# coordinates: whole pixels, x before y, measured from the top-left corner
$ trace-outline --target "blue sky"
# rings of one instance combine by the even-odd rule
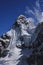
[[[24,14],[25,16],[29,16],[25,14],[26,7],[29,6],[30,9],[34,8],[32,7],[36,5],[35,4],[36,0],[0,0],[0,35],[4,33],[5,32],[6,32],[10,29],[12,25],[15,21],[15,20],[20,14]],[[43,0],[41,0],[41,1],[42,1]],[[42,2],[42,4],[43,4],[43,3]],[[42,10],[43,10],[43,9],[42,8]]]

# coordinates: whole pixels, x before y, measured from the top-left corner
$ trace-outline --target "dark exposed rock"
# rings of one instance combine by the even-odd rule
[[[43,22],[41,23],[39,23],[38,26],[37,26],[35,31],[33,35],[35,34],[35,36],[32,42],[31,43],[31,47],[32,45],[33,52],[27,59],[28,64],[30,65],[34,65],[36,63],[38,65],[43,65]]]
[[[7,48],[9,46],[10,40],[10,36],[9,36],[6,34],[5,34],[1,36],[0,39],[0,57],[2,57],[6,56],[8,51]]]
[[[16,27],[14,28],[21,26],[16,22],[14,23],[12,28],[13,28]]]
[[[9,37],[7,34],[5,34],[0,37],[3,39],[7,39],[5,38],[10,39],[10,35]]]

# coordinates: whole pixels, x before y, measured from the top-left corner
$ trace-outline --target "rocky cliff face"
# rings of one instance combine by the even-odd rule
[[[43,61],[43,22],[38,24],[36,27],[34,24],[34,27],[31,23],[31,21],[28,21],[26,17],[24,15],[20,15],[17,19],[15,23],[13,24],[12,29],[9,29],[11,30],[7,32],[0,37],[0,64],[3,65],[1,64],[6,65],[33,65],[31,64],[36,65],[42,65]],[[3,61],[4,59],[4,63]],[[33,27],[32,28],[32,26],[33,26]],[[31,27],[31,28],[30,29],[30,27]],[[30,32],[30,30],[31,30],[31,31]]]
[[[32,65],[36,64],[37,65],[42,65],[43,63],[43,22],[42,22],[38,24],[32,37],[31,46],[31,47],[33,50],[32,55],[31,53],[30,58],[29,56],[27,60],[30,65],[34,64]]]
[[[8,34],[3,34],[0,38],[0,58],[2,55],[2,57],[6,56],[7,52],[7,47],[9,46],[10,40],[10,36],[6,35]]]

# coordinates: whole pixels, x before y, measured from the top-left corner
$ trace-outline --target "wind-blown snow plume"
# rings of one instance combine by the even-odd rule
[[[26,11],[25,11],[26,15],[27,13],[29,14],[32,15],[32,19],[34,17],[34,20],[37,20],[37,23],[42,22],[43,21],[42,17],[43,19],[41,8],[40,6],[39,0],[36,1],[36,4],[35,7],[33,7],[33,10],[29,9],[29,7],[26,7]],[[34,10],[34,11],[33,11]]]

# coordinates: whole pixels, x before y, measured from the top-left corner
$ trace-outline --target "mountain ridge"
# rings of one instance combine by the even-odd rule
[[[23,64],[28,65],[33,65],[31,64],[36,65],[34,64],[38,65],[42,65],[43,61],[42,63],[43,51],[42,49],[43,45],[43,22],[37,24],[39,25],[35,26],[33,22],[29,20],[27,20],[27,19],[24,15],[20,15],[17,19],[15,23],[13,24],[12,29],[11,29],[0,37],[0,64],[7,65],[25,65]],[[6,63],[3,63],[3,59],[4,61]],[[40,57],[40,59],[38,58]],[[2,64],[1,62],[2,60]],[[41,40],[41,41],[40,42],[40,40]],[[40,52],[40,50],[41,50],[41,51]],[[39,57],[38,56],[39,54]],[[42,57],[41,58],[41,56],[42,56]],[[9,60],[9,61],[8,62],[8,60]],[[39,61],[40,61],[40,62],[39,63]]]

